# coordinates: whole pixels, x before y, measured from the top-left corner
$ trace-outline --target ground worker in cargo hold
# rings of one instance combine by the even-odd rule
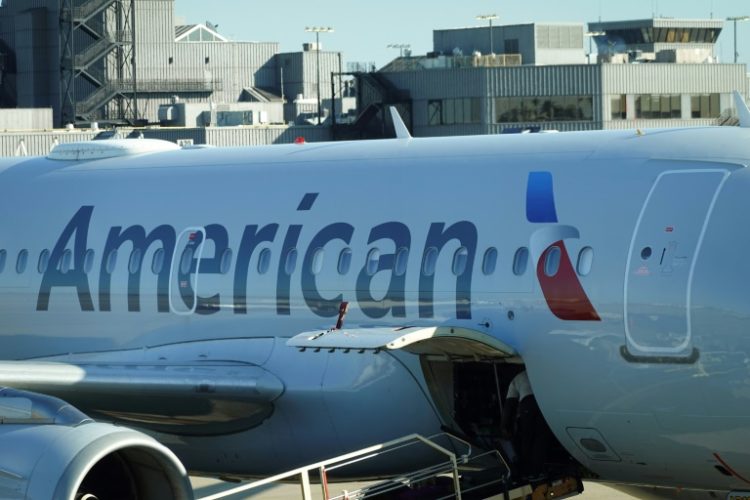
[[[518,456],[517,468],[520,475],[525,477],[541,475],[543,471],[547,442],[546,424],[536,402],[526,371],[524,370],[515,376],[509,386],[503,411],[501,425],[501,430],[503,438],[511,440]]]

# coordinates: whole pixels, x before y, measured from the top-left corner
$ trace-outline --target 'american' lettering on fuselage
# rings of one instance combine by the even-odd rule
[[[75,288],[82,311],[96,311],[89,275],[84,269],[93,206],[82,206],[66,225],[51,252],[49,264],[43,274],[37,300],[37,311],[47,311],[55,288]],[[170,313],[169,287],[171,270],[178,237],[175,227],[162,223],[149,232],[141,225],[111,227],[103,247],[98,286],[98,311],[111,311],[112,269],[107,269],[107,257],[128,242],[143,255],[154,245],[164,251],[164,263],[157,275],[156,299],[158,312]],[[367,262],[358,274],[355,288],[357,301],[364,314],[372,318],[381,318],[390,313],[394,318],[406,317],[406,273],[395,273],[395,254],[381,254],[375,272],[367,272]],[[431,222],[423,249],[441,250],[450,241],[455,239],[467,250],[466,265],[461,273],[457,275],[455,289],[456,319],[471,319],[471,285],[478,238],[476,226],[468,221],[458,221],[448,226],[443,222]],[[307,307],[315,314],[322,317],[337,316],[344,295],[324,298],[317,287],[316,277],[312,270],[315,252],[336,239],[348,245],[356,229],[350,223],[338,222],[323,227],[311,240],[304,254],[301,270],[301,291]],[[197,314],[213,314],[220,310],[221,298],[219,294],[206,297],[195,294],[189,284],[190,274],[221,274],[221,258],[228,246],[229,236],[226,228],[218,223],[204,226],[205,240],[211,240],[215,248],[214,257],[193,258],[188,270],[180,277],[180,298],[188,309],[194,309]],[[248,314],[247,292],[250,263],[254,250],[264,243],[271,244],[283,234],[278,223],[245,226],[235,258],[232,307],[234,314]],[[383,239],[393,240],[396,249],[412,250],[411,232],[404,223],[389,220],[370,229],[368,244]],[[278,315],[290,315],[291,274],[285,270],[285,257],[279,259],[276,285],[276,311]],[[418,291],[420,318],[434,317],[433,297],[435,274],[420,273]],[[128,311],[140,311],[140,286],[142,265],[129,274],[127,289]],[[297,247],[303,225],[292,224],[286,229],[280,256],[286,256]],[[371,292],[371,283],[375,275],[382,271],[390,271],[390,282],[384,297],[376,299]],[[65,273],[59,264],[65,251],[70,248],[73,254],[73,266]],[[318,193],[307,193],[296,210],[305,211],[311,208]],[[202,232],[192,238],[203,239]],[[428,254],[424,251],[422,266]],[[196,245],[202,241],[192,241]]]

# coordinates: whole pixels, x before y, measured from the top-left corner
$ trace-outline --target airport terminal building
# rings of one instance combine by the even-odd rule
[[[719,62],[714,49],[725,24],[720,20],[653,19],[590,23],[536,23],[434,30],[432,51],[423,55],[398,57],[379,70],[369,67],[353,72],[343,72],[343,55],[307,42],[300,51],[281,53],[276,42],[240,42],[228,40],[212,23],[179,24],[174,17],[175,0],[4,0],[0,9],[0,108],[18,108],[19,116],[0,113],[0,128],[46,128],[94,124],[160,124],[143,132],[146,136],[201,144],[230,145],[290,142],[301,136],[309,141],[388,137],[393,134],[386,107],[396,105],[414,136],[508,133],[526,130],[585,130],[734,124],[732,94],[736,89],[748,97],[747,65]],[[0,154],[45,154],[55,141],[75,140],[67,136],[0,137]],[[20,119],[22,108],[29,108],[29,119]],[[21,138],[28,146],[20,149]]]
[[[211,23],[178,25],[174,16],[174,0],[5,0],[0,9],[0,107],[52,108],[56,127],[72,123],[139,121],[159,122],[160,106],[181,103],[204,103],[187,116],[179,116],[180,109],[162,111],[166,124],[188,126],[215,126],[225,112],[226,120],[233,125],[281,124],[292,122],[302,113],[314,113],[317,108],[317,70],[320,69],[320,97],[327,102],[331,97],[330,74],[341,71],[341,53],[323,51],[314,44],[306,44],[303,51],[281,54],[277,42],[240,42],[227,40]]]
[[[646,19],[634,21],[590,24],[587,32],[583,24],[557,24],[537,23],[509,26],[494,26],[491,38],[488,27],[434,30],[432,52],[423,56],[398,58],[379,71],[379,78],[387,90],[380,94],[386,104],[399,103],[402,110],[407,110],[415,136],[432,136],[470,134],[491,134],[527,129],[583,130],[711,125],[732,123],[732,93],[735,89],[748,96],[748,77],[745,64],[721,64],[714,55],[715,44],[724,23],[719,20]],[[585,52],[587,43],[598,45],[597,61]],[[369,96],[372,100],[361,104],[371,106],[378,97]]]

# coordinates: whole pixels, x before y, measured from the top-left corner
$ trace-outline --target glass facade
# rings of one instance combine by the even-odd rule
[[[428,125],[443,125],[464,124],[481,123],[480,98],[453,98],[451,99],[428,100]]]
[[[660,95],[641,94],[636,96],[635,103],[635,114],[637,119],[680,119],[682,114],[681,109],[681,98],[680,94]]]
[[[544,97],[501,97],[495,99],[495,123],[539,122],[568,121],[593,121],[593,96],[546,96]]]
[[[721,112],[720,107],[720,94],[714,92],[713,94],[691,95],[691,118],[718,118]]]
[[[627,117],[627,101],[625,95],[618,95],[611,98],[611,120],[625,120]]]

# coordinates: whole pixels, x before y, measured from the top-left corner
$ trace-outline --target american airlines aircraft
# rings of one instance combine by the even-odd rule
[[[0,410],[0,498],[192,498],[185,472],[230,477],[261,477],[410,433],[429,436],[447,429],[468,439],[491,438],[510,379],[524,367],[547,425],[578,476],[709,499],[750,490],[750,235],[744,223],[750,213],[750,113],[739,99],[740,127],[729,127],[413,139],[396,118],[397,139],[228,149],[185,149],[156,140],[115,140],[59,145],[46,157],[5,160],[0,163]],[[404,452],[392,460],[360,463],[353,476],[376,477],[406,469],[424,458]]]

